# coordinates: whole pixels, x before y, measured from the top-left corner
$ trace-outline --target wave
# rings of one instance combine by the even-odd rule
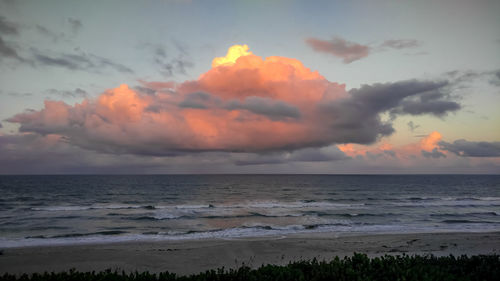
[[[240,207],[261,208],[283,208],[287,209],[304,208],[318,208],[316,207],[325,208],[331,208],[335,209],[340,208],[345,208],[362,207],[366,205],[363,203],[356,203],[352,204],[348,203],[334,203],[326,201],[322,201],[306,200],[307,201],[285,202],[267,201],[250,203],[239,205],[235,205]]]
[[[186,216],[179,216],[167,214],[162,214],[160,215],[149,216],[131,217],[125,217],[126,219],[137,220],[148,220],[152,221],[159,220],[168,220],[173,219],[188,218],[192,218],[194,217]]]
[[[344,217],[383,217],[394,216],[398,216],[402,214],[392,213],[344,213],[340,214],[330,214]]]
[[[107,231],[103,231],[88,233],[73,233],[57,235],[52,236],[49,238],[64,238],[79,237],[97,235],[116,235],[128,233],[129,232],[118,230],[111,230]]]
[[[480,221],[476,220],[456,219],[452,219],[450,220],[444,220],[440,221],[443,223],[452,224],[500,224],[500,222],[489,221],[479,220]]]
[[[500,200],[486,200],[466,199],[464,198],[459,200],[445,199],[429,201],[423,201],[401,202],[397,202],[391,203],[391,205],[403,207],[417,207],[434,206],[438,206],[455,207],[453,206],[462,207],[487,206],[495,207],[496,206],[500,206]]]
[[[35,207],[31,208],[31,210],[40,211],[79,211],[83,210],[102,209],[147,209],[152,210],[150,209],[155,209],[155,207],[151,205],[128,205],[112,204],[110,205],[95,205],[79,206],[75,205],[71,206],[57,206],[39,207]]]
[[[269,224],[264,224],[246,225],[238,227],[223,229],[179,231],[169,231],[165,232],[153,231],[145,231],[141,233],[131,233],[119,230],[113,230],[88,233],[72,233],[50,236],[37,235],[14,239],[0,238],[0,247],[4,248],[19,247],[53,245],[64,245],[127,242],[128,241],[160,241],[183,240],[216,239],[234,239],[252,237],[280,237],[287,235],[306,233],[330,233],[334,236],[356,234],[360,235],[382,233],[406,233],[439,232],[475,232],[500,231],[500,224],[496,223],[462,220],[453,220],[445,223],[448,227],[439,226],[405,225],[393,225],[358,223],[337,221],[326,223],[299,224],[280,226]]]
[[[365,203],[334,203],[326,201],[305,200],[301,201],[290,202],[270,201],[261,201],[238,204],[222,204],[218,205],[210,204],[191,204],[169,205],[141,205],[119,204],[109,204],[101,205],[97,204],[91,205],[68,205],[39,207],[32,207],[31,210],[38,211],[74,211],[98,209],[149,209],[147,210],[163,209],[194,210],[220,208],[229,209],[239,209],[243,208],[247,209],[251,208],[258,209],[272,209],[279,208],[286,209],[309,208],[331,208],[335,209],[342,208],[356,208],[365,206]]]
[[[488,211],[484,212],[477,212],[459,213],[444,213],[434,214],[430,214],[431,217],[454,217],[473,216],[479,216],[483,215],[496,216],[500,216],[500,213],[498,212],[491,211]]]

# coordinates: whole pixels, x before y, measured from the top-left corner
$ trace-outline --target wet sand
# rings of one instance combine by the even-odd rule
[[[143,271],[156,272],[169,271],[184,275],[221,267],[236,268],[244,264],[253,267],[258,267],[263,264],[286,264],[290,261],[315,258],[328,260],[336,256],[342,257],[351,255],[355,252],[364,253],[370,256],[378,256],[386,254],[397,255],[405,254],[410,255],[417,254],[422,255],[431,254],[439,256],[452,254],[457,255],[500,254],[500,232],[488,233],[435,233],[413,234],[388,234],[335,237],[332,233],[303,234],[277,238],[266,237],[225,240],[221,239],[188,241],[136,242],[84,245],[6,248],[0,256],[0,275],[6,272],[18,274],[25,273],[66,271],[72,268],[81,271],[99,271],[107,269],[131,271]]]

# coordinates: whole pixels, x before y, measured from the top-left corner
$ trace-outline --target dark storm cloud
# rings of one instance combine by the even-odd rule
[[[407,98],[401,101],[399,106],[391,110],[391,114],[404,114],[417,115],[430,114],[441,117],[450,112],[453,112],[461,109],[461,105],[457,102],[453,100],[455,98],[450,95],[449,90],[444,87],[448,85],[447,81],[442,83],[445,83],[434,89],[428,90],[419,95]]]
[[[380,47],[385,48],[400,49],[415,48],[421,46],[421,44],[418,40],[412,39],[394,39],[390,40],[387,40],[383,42],[380,46]]]
[[[330,54],[343,59],[343,62],[347,64],[365,57],[369,55],[370,49],[368,46],[348,41],[339,37],[335,37],[331,40],[323,40],[314,38],[310,38],[306,39],[306,43],[317,52],[321,52]]]
[[[431,91],[442,90],[447,84],[447,82],[439,82],[427,81],[410,80],[393,83],[368,85],[364,85],[358,89],[350,90],[351,98],[334,104],[330,105],[329,111],[333,114],[333,120],[332,125],[336,131],[344,131],[343,138],[336,141],[343,143],[353,142],[369,144],[375,142],[378,137],[390,135],[394,132],[392,125],[389,121],[383,122],[380,118],[380,114],[386,112],[390,112],[394,115],[405,114],[414,114],[414,112],[406,112],[403,105],[410,99],[418,99],[420,103],[425,105],[428,101],[423,97]],[[429,107],[426,112],[439,116],[443,114],[441,110],[435,112]]]
[[[444,141],[439,142],[439,147],[443,150],[449,151],[457,155],[465,157],[500,157],[500,142],[474,142],[468,141],[464,139],[454,141],[453,143],[444,142]]]
[[[112,60],[91,54],[81,53],[83,52],[72,54],[65,53],[57,54],[49,54],[43,53],[36,49],[32,48],[31,50],[33,54],[36,66],[52,66],[65,68],[71,70],[77,70],[93,72],[98,71],[104,68],[109,68],[122,73],[133,73],[133,70],[121,64],[112,61]]]
[[[226,109],[233,110],[244,109],[256,114],[266,116],[273,120],[281,120],[289,118],[296,119],[301,117],[300,110],[296,107],[286,103],[282,101],[276,101],[272,99],[253,96],[247,98],[243,101],[235,100],[228,103],[225,107]]]
[[[458,111],[462,107],[457,102],[451,101],[442,100],[430,101],[425,102],[412,100],[414,101],[406,101],[402,102],[399,113],[404,113],[414,115],[432,114],[437,116],[441,116],[445,115],[449,112]]]
[[[422,156],[426,157],[427,158],[441,158],[441,157],[445,158],[446,156],[445,154],[441,152],[436,148],[434,148],[431,152],[424,150],[421,151]]]
[[[19,33],[18,29],[18,25],[7,20],[2,16],[0,16],[0,34],[7,35],[18,35]]]
[[[337,133],[334,142],[341,143],[348,143],[352,142],[356,143],[369,144],[374,142],[381,136],[388,136],[394,132],[391,121],[382,121],[379,115],[385,112],[390,112],[395,119],[397,115],[404,114],[417,115],[423,113],[432,114],[437,116],[441,116],[449,110],[454,111],[457,107],[445,107],[445,108],[434,106],[437,101],[441,101],[450,97],[444,94],[435,99],[428,99],[428,93],[434,91],[444,91],[448,84],[445,80],[440,82],[430,81],[409,80],[400,82],[368,85],[364,85],[357,89],[353,89],[349,91],[350,97],[328,104],[323,105],[323,109],[325,113],[324,122],[329,122],[331,130]],[[421,110],[413,110],[413,108],[408,106],[410,100],[413,102],[414,107]],[[431,102],[431,106],[426,105]]]

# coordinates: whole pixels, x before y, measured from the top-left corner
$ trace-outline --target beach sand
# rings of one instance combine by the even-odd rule
[[[18,274],[49,271],[60,272],[74,268],[80,271],[100,271],[108,268],[129,271],[143,271],[156,272],[169,271],[184,275],[221,267],[236,268],[244,264],[253,267],[258,267],[263,264],[286,264],[291,261],[314,258],[328,260],[336,256],[342,257],[351,255],[355,252],[364,253],[372,257],[387,254],[396,255],[431,254],[439,256],[451,254],[455,255],[500,254],[500,231],[490,233],[438,233],[416,234],[388,234],[335,237],[332,233],[300,234],[277,238],[266,237],[225,240],[221,239],[188,241],[134,242],[105,244],[11,248],[3,249],[3,253],[0,257],[0,275],[6,272]]]

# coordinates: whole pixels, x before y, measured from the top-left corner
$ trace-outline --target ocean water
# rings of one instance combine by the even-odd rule
[[[52,245],[128,241],[172,240],[217,238],[222,239],[232,239],[263,236],[278,237],[296,233],[328,232],[334,235],[370,234],[375,233],[405,233],[454,231],[459,232],[500,231],[500,176],[474,175],[379,175],[375,176],[303,175],[211,175],[69,176],[0,176],[0,248],[42,245]]]

